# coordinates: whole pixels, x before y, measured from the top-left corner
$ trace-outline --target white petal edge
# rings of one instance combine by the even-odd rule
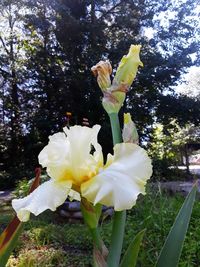
[[[64,203],[71,189],[71,183],[57,183],[53,180],[49,180],[41,185],[32,192],[32,193],[25,197],[20,199],[16,199],[12,200],[12,205],[17,214],[19,220],[25,222],[29,220],[30,214],[31,213],[32,213],[36,216],[48,209],[55,211],[57,207]]]
[[[121,144],[117,144],[114,148],[114,159],[113,163],[89,181],[81,185],[81,194],[91,202],[95,204],[100,203],[107,206],[113,206],[116,211],[126,210],[131,208],[135,205],[137,198],[140,193],[145,194],[145,189],[146,181],[151,177],[152,173],[152,168],[151,161],[146,152],[146,151],[137,145],[128,143]]]
[[[58,132],[53,135],[49,136],[49,141],[48,143],[39,154],[38,157],[39,162],[43,167],[47,167],[50,165],[57,165],[62,163],[60,162],[65,162],[66,155],[69,153],[69,143],[64,132]]]

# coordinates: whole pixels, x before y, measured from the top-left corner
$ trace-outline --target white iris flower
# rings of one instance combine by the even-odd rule
[[[137,198],[140,193],[145,194],[145,188],[146,182],[150,177],[152,173],[152,168],[151,161],[145,150],[135,144],[129,143],[123,143],[115,145],[114,150],[114,155],[109,154],[105,166],[103,160],[102,148],[97,141],[97,136],[100,129],[100,125],[96,125],[92,128],[79,126],[74,126],[69,128],[65,127],[63,132],[57,133],[49,137],[49,144],[39,153],[39,163],[46,168],[48,174],[51,178],[49,181],[45,182],[30,194],[24,198],[12,200],[12,205],[16,212],[18,217],[22,221],[26,221],[30,218],[30,213],[37,215],[48,209],[55,211],[57,207],[64,203],[67,197],[80,200],[82,196],[94,204],[100,203],[107,206],[113,206],[116,211],[130,209],[135,203]]]

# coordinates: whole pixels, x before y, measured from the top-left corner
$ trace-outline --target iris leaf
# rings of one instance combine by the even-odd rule
[[[22,232],[24,223],[23,223],[15,216],[3,232],[1,233],[0,238],[0,267],[5,267],[6,264],[12,252],[16,245],[18,238]],[[40,175],[41,171],[39,167],[37,170],[36,168],[36,176],[34,180],[30,189],[29,193],[33,192],[39,185],[40,181]]]
[[[135,267],[137,262],[137,259],[140,248],[141,243],[143,239],[146,229],[144,229],[138,233],[130,244],[124,256],[120,265],[120,267]]]
[[[192,189],[191,191],[186,198],[180,210],[170,231],[162,249],[159,257],[157,262],[155,266],[158,267],[176,267],[178,264],[182,249],[184,241],[188,227],[194,203],[197,190],[197,185],[195,184]]]

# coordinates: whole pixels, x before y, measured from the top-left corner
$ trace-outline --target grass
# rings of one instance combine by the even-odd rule
[[[69,224],[60,219],[57,214],[48,211],[43,214],[30,220],[25,226],[25,229],[12,256],[9,261],[7,267],[47,267],[53,266],[60,267],[64,266],[71,267],[87,267],[91,266],[92,254],[92,242],[87,229],[83,224]],[[128,212],[123,253],[137,232],[146,228],[146,232],[139,256],[138,267],[153,267],[166,237],[179,209],[183,203],[183,199],[180,195],[172,196],[164,195],[158,192],[150,192],[145,196],[141,196],[138,201],[136,206],[132,210]],[[190,267],[199,266],[200,260],[200,203],[196,201],[193,212],[191,221],[185,242],[179,266],[182,267]],[[112,226],[110,221],[104,221],[101,225],[101,232],[106,245],[109,246],[110,235]],[[10,211],[4,211],[0,217],[0,229],[3,229],[11,218]]]

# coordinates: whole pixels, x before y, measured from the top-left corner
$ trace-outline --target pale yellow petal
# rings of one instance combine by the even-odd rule
[[[129,51],[129,53],[121,59],[121,62],[120,62],[115,75],[113,83],[119,84],[120,83],[127,84],[128,86],[132,86],[131,85],[136,76],[138,69],[139,66],[143,66],[143,64],[140,59],[139,52],[140,54],[141,45],[131,45]]]
[[[124,144],[119,144],[114,147],[114,156],[113,163],[107,168],[103,170],[98,175],[94,177],[89,181],[81,185],[81,192],[84,197],[94,204],[99,203],[103,204],[107,206],[113,206],[115,210],[119,211],[132,208],[136,201],[138,196],[140,193],[145,194],[145,189],[146,181],[151,177],[152,171],[151,161],[147,154],[145,150],[135,144],[123,143]]]
[[[73,126],[69,128],[65,127],[63,133],[57,133],[49,137],[49,142],[47,146],[40,152],[39,157],[39,162],[42,166],[47,168],[47,172],[49,176],[59,182],[62,181],[70,181],[74,184],[79,186],[82,182],[88,180],[93,176],[97,174],[99,168],[103,168],[103,158],[102,149],[100,145],[97,141],[97,136],[100,129],[100,125],[96,125],[91,128],[79,126]]]
[[[55,211],[57,207],[64,203],[66,199],[71,188],[71,183],[56,183],[55,181],[51,180],[46,182],[41,185],[30,194],[27,196],[23,198],[19,199],[15,199],[12,201],[12,205],[17,214],[17,215],[19,219],[20,220],[24,222],[28,220],[30,215],[30,213],[32,213],[37,216],[38,215],[44,211],[48,209]]]
[[[113,155],[109,153],[107,156],[106,164],[105,164],[104,168],[106,168],[112,164],[114,160],[114,156]]]
[[[102,150],[101,146],[97,143],[97,136],[100,129],[100,125],[96,125],[91,128],[79,126],[74,126],[69,128],[65,127],[64,130],[67,136],[67,138],[70,144],[70,148],[69,159],[70,169],[73,174],[73,176],[77,185],[81,184],[81,182],[88,179],[92,176],[97,172],[99,167],[103,166],[103,157]]]
[[[56,165],[66,161],[68,153],[69,153],[69,143],[67,139],[65,134],[61,132],[60,132],[48,137],[49,138],[49,142],[47,146],[45,146],[38,156],[39,162],[43,167],[47,167],[50,165]]]

